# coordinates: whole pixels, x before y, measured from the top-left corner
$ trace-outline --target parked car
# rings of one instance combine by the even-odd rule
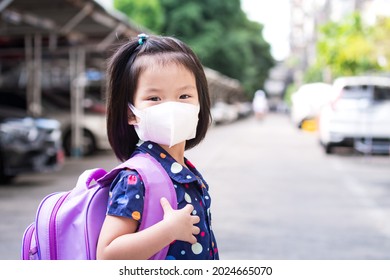
[[[33,118],[26,116],[24,112],[11,107],[0,105],[0,183],[4,183],[9,181],[18,175],[33,172],[44,172],[58,169],[62,166],[64,159],[62,146],[60,125],[58,121],[52,119],[42,118]]]
[[[83,130],[83,147],[82,145],[83,155],[91,155],[97,150],[105,150],[110,149],[106,131],[106,122],[105,105],[100,101],[90,96],[86,96],[84,100],[84,116],[81,121],[81,125]],[[50,94],[44,93],[42,97],[43,117],[50,118],[59,121],[61,129],[63,147],[66,155],[70,155],[72,150],[71,142],[72,134],[72,126],[69,95],[65,95],[49,93]],[[4,104],[21,109],[26,111],[27,103],[25,93],[2,90],[0,94],[0,104]]]
[[[111,148],[108,139],[106,129],[106,111],[105,104],[101,101],[87,95],[83,102],[84,113],[80,123],[83,131],[82,140],[82,151],[83,155],[91,155],[98,150],[107,150]],[[72,154],[72,124],[70,110],[69,97],[64,97],[52,95],[46,95],[42,102],[45,109],[45,115],[51,118],[57,119],[60,123],[63,136],[63,144],[65,152],[68,156]]]
[[[320,141],[324,148],[326,153],[332,153],[334,147],[345,146],[354,148],[361,152],[368,153],[389,153],[390,149],[390,77],[366,76],[358,76],[356,77],[343,77],[335,80],[333,86],[333,98],[331,103],[323,108],[320,115],[319,122],[319,135]]]
[[[291,119],[294,125],[298,128],[302,128],[302,125],[306,122],[310,122],[315,123],[318,117],[323,106],[330,102],[332,95],[332,85],[325,83],[309,83],[301,86],[296,92],[292,94],[291,99],[292,102],[291,107]]]
[[[214,124],[218,125],[219,124],[230,123],[237,120],[239,117],[239,113],[238,108],[236,105],[232,104],[228,104],[222,101],[219,101],[215,103],[215,104],[211,109],[212,120]]]
[[[250,102],[237,102],[236,105],[238,113],[238,118],[240,119],[248,117],[253,113],[252,103]]]

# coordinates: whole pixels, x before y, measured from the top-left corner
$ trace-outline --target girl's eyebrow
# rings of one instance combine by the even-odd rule
[[[185,86],[181,86],[176,89],[178,91],[192,90],[196,90],[197,89],[196,86],[190,85],[183,85]],[[146,89],[146,92],[151,93],[158,93],[162,91],[163,91],[163,89],[156,87],[151,86]]]
[[[190,85],[185,85],[183,86],[178,88],[178,90],[185,90],[196,89],[196,86]]]
[[[153,87],[150,87],[145,90],[148,92],[160,92],[161,90],[161,89]]]

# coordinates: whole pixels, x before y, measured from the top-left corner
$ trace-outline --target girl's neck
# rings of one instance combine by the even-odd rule
[[[184,154],[185,146],[185,142],[182,142],[171,147],[164,145],[160,145],[163,149],[169,153],[169,155],[179,163],[184,166],[186,166],[184,160]]]

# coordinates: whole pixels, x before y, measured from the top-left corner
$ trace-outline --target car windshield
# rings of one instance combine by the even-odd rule
[[[344,99],[371,99],[372,95],[371,94],[372,92],[371,87],[370,87],[366,85],[356,85],[352,86],[347,86],[343,88],[342,97]]]
[[[374,100],[379,101],[390,100],[390,86],[375,86],[374,89]]]
[[[342,95],[341,97],[344,99],[362,99],[380,101],[390,100],[390,86],[384,86],[374,85],[376,86],[369,85],[371,86],[365,85],[355,85],[351,86],[347,86],[343,88]]]

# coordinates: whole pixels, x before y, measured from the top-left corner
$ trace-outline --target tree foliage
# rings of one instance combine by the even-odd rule
[[[164,14],[159,0],[141,0],[143,1],[135,0],[114,0],[114,7],[121,11],[129,17],[129,19],[146,27],[154,31],[159,31],[164,22]]]
[[[379,66],[385,71],[390,71],[390,47],[389,49],[390,43],[390,17],[382,17],[377,19],[377,23],[373,29],[373,39],[375,47],[376,55],[378,59]]]
[[[317,45],[318,57],[317,64],[329,68],[333,76],[351,75],[355,75],[368,72],[381,70],[381,67],[378,63],[378,43],[381,37],[386,37],[378,30],[383,30],[382,26],[378,25],[371,27],[363,23],[362,19],[359,13],[355,13],[340,22],[330,22],[324,25],[320,29],[320,37]]]
[[[135,0],[115,0],[115,7],[129,15],[129,17],[156,33],[165,35],[174,36],[182,40],[192,47],[204,65],[225,75],[240,80],[247,94],[251,98],[256,89],[262,88],[270,68],[275,64],[271,55],[270,46],[264,39],[262,34],[263,28],[261,24],[250,21],[242,10],[240,4],[240,0],[219,1],[211,0],[190,0],[186,1],[178,0],[143,1]],[[161,25],[153,22],[149,17],[153,17],[159,14],[158,18],[162,19]],[[159,6],[153,2],[158,2]]]

